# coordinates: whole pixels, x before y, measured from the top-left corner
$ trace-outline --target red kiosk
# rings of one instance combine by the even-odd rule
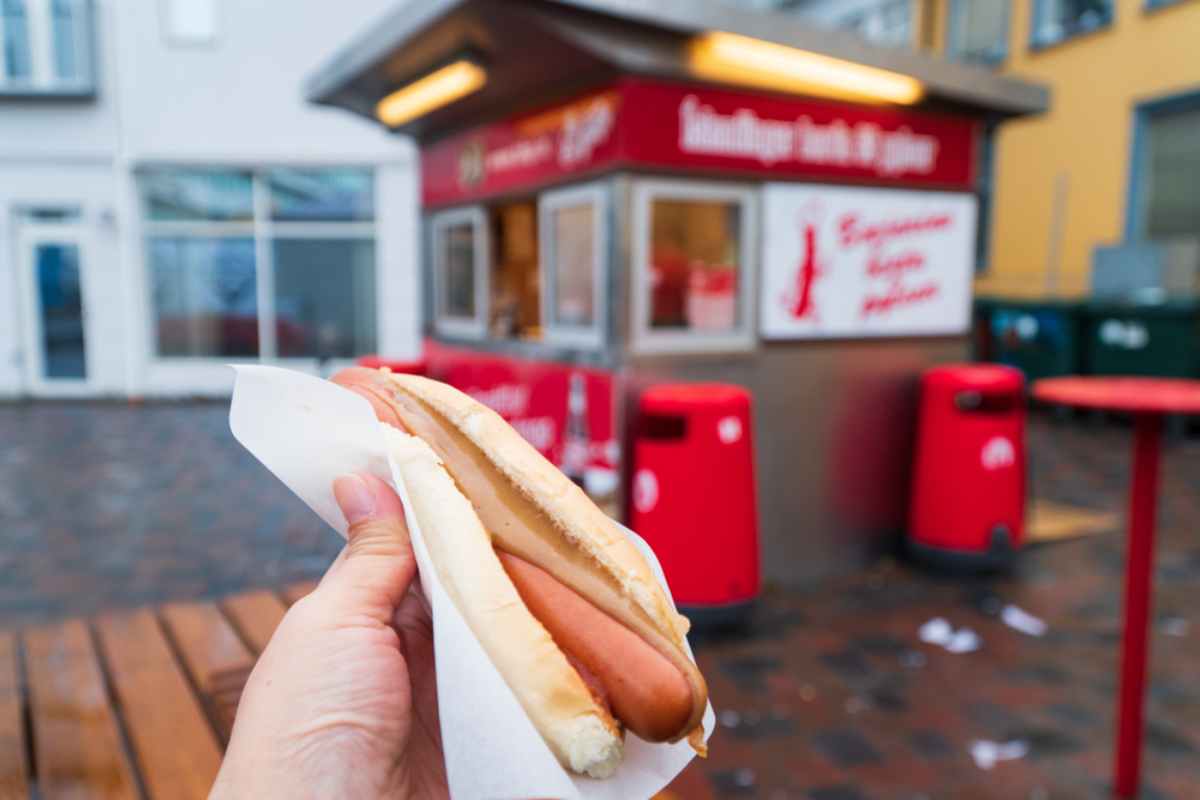
[[[645,388],[661,383],[708,382],[744,385],[754,397],[756,468],[765,578],[794,583],[843,568],[905,525],[917,377],[926,366],[966,357],[982,136],[1003,119],[1046,109],[1045,90],[984,71],[807,27],[795,18],[699,0],[432,0],[399,5],[310,78],[308,100],[349,109],[415,138],[421,150],[427,372],[465,390],[496,409],[615,515],[629,518],[639,400]]]

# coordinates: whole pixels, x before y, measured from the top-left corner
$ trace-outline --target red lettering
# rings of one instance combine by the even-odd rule
[[[839,220],[839,230],[842,247],[849,247],[859,244],[865,244],[876,247],[888,240],[907,235],[943,229],[949,227],[953,220],[950,214],[944,213],[915,218],[887,220],[870,224],[860,224],[858,213],[848,213]]]
[[[889,289],[887,293],[882,295],[868,295],[864,298],[860,314],[861,318],[865,319],[873,315],[883,315],[903,306],[909,306],[930,300],[938,294],[939,288],[936,283],[931,282],[911,289],[906,288],[897,280]]]
[[[898,276],[908,272],[920,269],[925,265],[925,256],[917,251],[910,251],[888,257],[881,257],[878,252],[874,252],[869,256],[866,269],[869,276],[876,277],[891,275]]]

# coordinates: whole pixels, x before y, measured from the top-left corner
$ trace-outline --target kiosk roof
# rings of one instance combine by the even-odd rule
[[[397,127],[396,131],[426,141],[521,110],[556,101],[625,73],[693,81],[698,79],[689,60],[687,46],[699,33],[723,31],[909,76],[921,82],[926,93],[918,108],[997,119],[1046,111],[1050,91],[1041,85],[1004,77],[984,68],[954,63],[903,48],[876,46],[849,32],[815,28],[793,15],[742,9],[711,0],[414,0],[402,3],[343,46],[307,79],[304,91],[309,102],[341,107],[375,120],[376,103],[391,92],[462,55],[485,63],[490,79],[481,90]]]

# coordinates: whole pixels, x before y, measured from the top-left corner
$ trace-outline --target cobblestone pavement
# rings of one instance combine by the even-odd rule
[[[866,570],[802,591],[769,591],[746,632],[698,637],[696,645],[720,717],[708,761],[696,761],[669,790],[676,798],[810,798],[814,800],[915,800],[919,798],[1084,798],[1108,796],[1123,556],[1121,531],[1030,549],[1013,576],[965,581],[940,578],[885,559]],[[282,583],[319,574],[337,550],[337,539],[230,438],[224,404],[45,404],[0,406],[0,627],[170,599],[220,596],[242,588]],[[1200,439],[1170,440],[1164,462],[1144,798],[1192,798],[1200,795],[1200,615],[1193,597],[1200,583]],[[1131,432],[1125,427],[1037,416],[1029,429],[1034,495],[1103,511],[1124,509]],[[956,655],[918,641],[917,628],[936,615],[975,630],[984,642],[979,652]],[[967,750],[973,740],[1024,741],[1029,755],[982,770]],[[1010,602],[1047,621],[1050,633],[1038,639],[1004,626],[998,611]]]
[[[220,596],[246,587],[276,584],[320,574],[339,549],[336,536],[230,436],[226,403],[150,404],[145,405],[40,403],[0,406],[0,627],[164,600]]]

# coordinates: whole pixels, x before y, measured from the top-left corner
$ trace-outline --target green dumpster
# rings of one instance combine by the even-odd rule
[[[1200,374],[1200,303],[1193,299],[1183,299],[1151,304],[1121,301],[1092,301],[1083,308],[1085,321],[1084,366],[1089,373],[1103,375],[1133,375],[1167,377],[1195,377]]]
[[[1043,378],[1080,373],[1080,321],[1079,302],[1059,299],[1035,300],[994,298],[977,300],[977,319],[986,319],[987,350],[988,360],[1009,365],[1022,370],[1028,383]]]

